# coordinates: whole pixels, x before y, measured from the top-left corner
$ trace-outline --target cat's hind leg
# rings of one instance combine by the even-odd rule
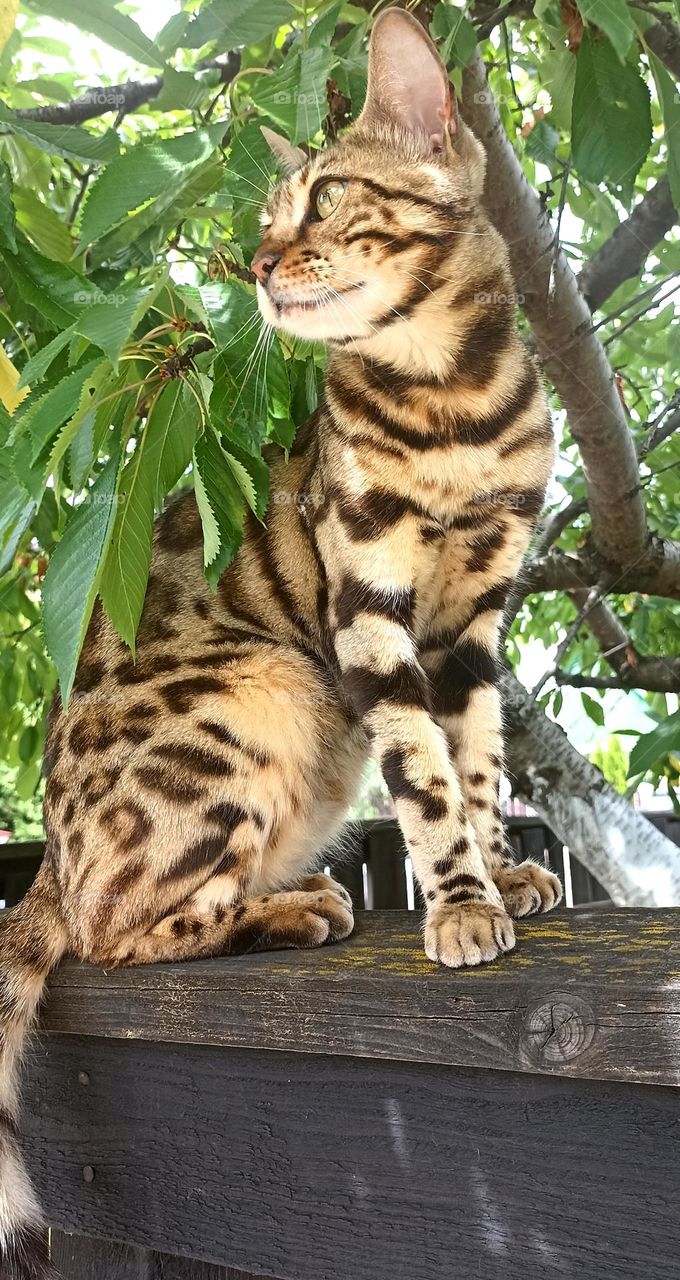
[[[271,950],[312,948],[347,938],[353,930],[353,913],[349,893],[327,877],[309,877],[299,889],[249,897],[235,904],[226,890],[227,903],[221,900],[227,886],[220,885],[218,877],[208,882],[176,911],[161,920],[143,935],[120,939],[111,958],[112,964],[125,965],[187,960],[218,955],[232,955]]]

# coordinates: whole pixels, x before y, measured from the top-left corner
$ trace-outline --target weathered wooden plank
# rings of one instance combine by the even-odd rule
[[[152,1255],[147,1249],[112,1241],[92,1239],[53,1230],[51,1234],[51,1255],[62,1280],[157,1280],[157,1273],[153,1265]]]
[[[519,922],[517,951],[493,964],[455,972],[431,964],[424,955],[417,916],[404,912],[358,913],[356,934],[344,944],[308,952],[285,952],[104,972],[88,966],[66,965],[53,976],[43,1024],[52,1033],[316,1052],[598,1078],[680,1084],[680,912],[584,908]]]
[[[680,1241],[677,1092],[668,1089],[320,1056],[60,1038],[32,1057],[25,1096],[25,1150],[49,1219],[63,1229],[128,1240],[136,1245],[295,1280],[541,1280],[578,1276],[580,1280],[676,1280]]]
[[[181,1258],[118,1242],[65,1233],[53,1229],[51,1233],[51,1255],[62,1280],[269,1280],[267,1278],[191,1258]]]

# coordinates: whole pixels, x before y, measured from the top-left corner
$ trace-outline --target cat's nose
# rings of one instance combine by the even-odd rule
[[[266,287],[276,266],[280,260],[281,255],[270,251],[265,250],[257,253],[252,262],[251,269],[259,282]]]

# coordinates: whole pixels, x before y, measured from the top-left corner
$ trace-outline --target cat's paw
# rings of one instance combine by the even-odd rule
[[[557,875],[530,861],[528,861],[495,874],[495,882],[502,895],[505,907],[509,915],[516,919],[539,912],[547,912],[557,905],[562,897],[562,887]]]
[[[333,890],[324,889],[318,890],[304,890],[294,895],[296,901],[294,913],[295,929],[304,938],[309,930],[310,941],[303,941],[293,945],[312,946],[344,940],[353,932],[354,920],[352,905],[347,899],[346,891],[339,886],[334,886]]]
[[[457,905],[442,904],[428,911],[425,927],[425,950],[429,959],[451,967],[471,966],[494,960],[499,954],[511,950],[516,942],[512,921],[503,909],[492,904],[480,902],[470,902]]]
[[[300,890],[308,892],[312,892],[316,890],[325,890],[339,895],[348,906],[351,911],[353,908],[351,894],[347,889],[332,877],[323,873],[318,873],[304,878],[299,885]]]

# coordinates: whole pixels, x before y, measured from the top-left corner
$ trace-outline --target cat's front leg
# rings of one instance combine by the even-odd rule
[[[328,593],[335,650],[345,691],[370,738],[395,805],[402,832],[426,901],[425,948],[429,957],[453,967],[491,960],[514,945],[513,927],[500,894],[485,863],[467,813],[459,778],[449,756],[445,734],[433,717],[430,684],[420,662],[411,626],[414,592],[404,584],[403,562],[390,585],[383,557],[379,583],[358,575],[356,564],[351,573],[335,574]]]

